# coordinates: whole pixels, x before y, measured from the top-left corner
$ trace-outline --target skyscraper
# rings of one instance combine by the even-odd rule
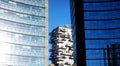
[[[120,1],[118,0],[70,0],[71,10],[71,15],[72,23],[73,33],[75,41],[74,45],[75,44],[76,45],[77,61],[76,60],[77,65],[88,66],[110,66],[109,62],[110,60],[108,56],[107,46],[109,45],[116,44],[120,44],[120,14]],[[117,61],[120,60],[120,59],[117,59]],[[120,66],[120,64],[116,65],[119,66]],[[113,62],[116,60],[112,60]],[[119,48],[120,50],[120,47],[118,47]]]
[[[0,0],[0,66],[48,66],[48,44],[47,46],[48,42],[48,20],[47,22],[48,18],[48,1],[46,0]]]
[[[73,43],[72,36],[72,32],[71,28],[70,28],[66,26],[60,26],[54,29],[53,30],[50,34],[50,43],[52,44],[52,48],[50,50],[51,52],[50,59],[55,66],[73,66],[74,62],[73,53]]]
[[[120,44],[110,44],[112,45],[107,45],[107,54],[106,54],[109,60],[108,59],[108,63],[109,65],[107,66],[119,66],[120,64]]]

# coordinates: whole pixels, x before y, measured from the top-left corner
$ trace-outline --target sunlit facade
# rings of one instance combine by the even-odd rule
[[[47,22],[48,18],[47,13],[48,15],[47,9],[48,11],[48,4],[47,0],[0,0],[0,66],[48,66],[48,51],[47,53],[48,48],[47,43],[48,45],[48,37],[47,35],[48,31],[48,27]]]
[[[56,66],[73,66],[74,62],[73,51],[73,42],[72,35],[72,31],[70,27],[66,25],[62,26],[58,26],[57,28],[53,29],[51,33],[50,34],[50,40],[49,41],[51,45],[52,43],[52,48],[50,50],[51,54],[49,59],[53,62],[51,63],[54,64]]]

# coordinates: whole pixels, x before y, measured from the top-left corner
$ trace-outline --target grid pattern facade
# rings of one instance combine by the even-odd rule
[[[84,16],[76,16],[75,13],[76,12],[75,9],[77,7],[75,2],[81,2],[77,0],[71,0],[71,18],[72,16],[73,33],[77,32],[75,31],[74,30],[76,30],[77,29],[75,25],[76,19],[76,18],[83,17],[84,21],[84,22],[83,26],[84,24],[85,40],[86,57],[86,66],[120,66],[120,63],[118,62],[120,59],[120,58],[117,59],[117,62],[114,62],[118,65],[110,65],[109,60],[110,62],[110,60],[108,56],[109,56],[109,54],[107,50],[107,45],[117,44],[120,45],[120,14],[119,16],[120,12],[120,1],[116,0],[117,1],[111,0],[83,0],[83,9],[79,11],[83,11]],[[120,56],[118,53],[117,56],[120,57]],[[120,49],[120,47],[117,48]],[[112,60],[115,61],[116,61],[116,60]],[[81,39],[83,39],[82,37]],[[119,49],[118,51],[120,51]],[[77,63],[79,63],[78,61]],[[80,23],[80,20],[79,21]]]
[[[47,63],[48,59],[47,58],[47,40],[47,0],[0,0],[0,50],[0,66],[48,66]]]
[[[107,50],[106,52],[107,45],[120,43],[120,15],[119,16],[120,12],[120,1],[103,0],[84,0],[84,12],[85,34],[86,50],[86,56],[87,62],[87,66],[112,66],[110,65],[109,65],[108,61],[108,57],[106,56]],[[120,66],[120,64],[118,65],[115,66]]]

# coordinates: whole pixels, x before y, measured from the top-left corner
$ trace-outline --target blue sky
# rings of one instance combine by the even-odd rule
[[[55,28],[60,25],[69,24],[70,24],[70,11],[69,4],[69,0],[49,0],[49,32],[53,30]]]
[[[72,24],[70,23],[71,21],[70,17],[70,13],[69,0],[48,0],[49,2],[49,11],[48,9],[49,17],[49,21],[48,19],[49,25],[49,33],[55,28],[60,25],[70,24],[68,25]],[[49,43],[49,48],[50,50],[51,46]],[[49,65],[51,63],[49,60]],[[50,53],[49,52],[49,54],[50,54]]]

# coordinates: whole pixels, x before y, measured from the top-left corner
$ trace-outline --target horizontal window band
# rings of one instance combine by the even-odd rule
[[[84,10],[84,12],[103,12],[114,11],[119,11],[120,9],[110,9],[112,10],[109,9],[107,10]]]
[[[40,37],[44,37],[45,39],[45,36],[41,36],[28,34],[21,33],[15,32],[5,30],[1,30],[0,28],[0,31],[11,33],[16,34],[24,35],[31,36]]]
[[[20,12],[13,10],[15,11],[12,10],[0,7],[0,9],[2,9],[14,12],[22,14],[34,16],[39,17],[45,18],[45,16],[40,16],[33,14],[31,14]]]
[[[27,46],[36,47],[45,48],[45,46],[34,45],[26,44],[15,43],[9,42],[0,41],[0,42],[5,43],[13,44],[14,45],[18,45]]]
[[[120,20],[120,18],[112,18],[110,19],[84,19],[84,21],[103,21],[114,20]]]
[[[0,19],[2,20],[9,21],[15,23],[27,25],[39,27],[46,27],[44,26],[36,25],[24,23],[14,21],[1,18]]]
[[[108,58],[88,58],[90,59],[86,59],[86,62],[88,60],[108,60]],[[110,59],[113,60],[113,58]],[[102,57],[104,57],[103,55]],[[107,56],[107,53],[106,54]],[[92,57],[93,57],[93,56],[92,55]],[[100,62],[101,61],[99,61],[99,62]],[[98,62],[98,64],[99,64],[99,63]],[[103,64],[104,64],[104,63],[103,62]],[[108,64],[108,63],[107,62],[107,64]]]
[[[114,2],[120,2],[120,0],[118,0],[112,1],[114,0],[110,1],[106,1],[105,0],[101,1],[84,1],[84,3],[103,3]]]
[[[94,53],[94,50],[107,50],[107,46],[106,44],[106,48],[87,48],[84,50],[88,51],[86,50],[92,50]],[[112,48],[108,48],[111,49],[120,49],[120,48],[114,48],[116,47]]]
[[[26,44],[16,43],[8,42],[0,41],[0,42],[4,43],[13,44],[11,45],[16,45],[27,46],[34,47],[45,48],[45,46],[34,45]]]
[[[11,54],[2,54],[4,55],[8,55],[15,56],[26,57],[38,58],[40,59],[41,58],[45,58],[43,57],[31,56],[23,55]]]
[[[34,5],[22,2],[17,2],[19,1],[10,0],[17,3],[25,4],[26,5],[38,7],[45,8],[45,7]],[[44,4],[45,4],[45,3],[44,2]]]
[[[104,24],[104,21],[97,20],[95,21],[85,21],[85,23],[88,22],[92,23],[97,22],[103,22]],[[120,20],[120,19],[115,19],[117,20],[113,19],[115,20],[105,20],[105,22],[116,21],[119,22]],[[115,22],[113,22],[113,23],[114,23]]]
[[[84,40],[109,40],[116,39],[120,39],[120,38],[87,38]]]
[[[119,28],[89,28],[91,29],[87,28],[84,30],[120,30],[120,26]]]

